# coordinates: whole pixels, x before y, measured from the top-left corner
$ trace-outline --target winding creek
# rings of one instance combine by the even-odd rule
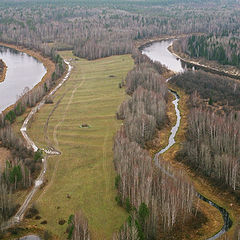
[[[177,59],[172,53],[168,51],[168,47],[171,46],[174,40],[163,40],[165,41],[156,42],[147,45],[142,49],[142,53],[148,56],[151,60],[159,62],[177,74],[185,71],[186,70],[184,66],[185,64],[180,61],[182,60]],[[177,118],[176,124],[172,127],[168,145],[163,149],[156,154],[154,158],[154,161],[157,167],[161,168],[158,158],[160,155],[164,153],[171,147],[175,144],[175,137],[180,125],[181,115],[178,106],[180,98],[176,92],[168,90],[173,94],[175,98],[172,102],[174,105]],[[232,225],[232,221],[231,220],[228,212],[223,208],[219,206],[199,193],[198,192],[198,197],[202,200],[208,203],[212,206],[218,209],[222,215],[224,221],[224,225],[222,226],[221,230],[211,237],[206,240],[214,240],[222,236],[225,232],[229,230]],[[169,177],[174,178],[171,174],[162,169]]]
[[[7,70],[5,80],[0,83],[0,113],[8,107],[15,103],[21,94],[28,89],[29,90],[39,83],[46,72],[44,65],[36,59],[31,56],[27,54],[4,46],[0,46],[0,58],[4,61],[7,66]]]

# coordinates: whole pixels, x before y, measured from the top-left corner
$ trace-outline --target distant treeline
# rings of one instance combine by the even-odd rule
[[[45,0],[39,1],[7,1],[1,2],[2,6],[0,10],[0,40],[22,45],[40,50],[49,56],[53,50],[60,49],[72,49],[77,56],[92,59],[118,54],[132,53],[133,45],[135,40],[147,38],[152,38],[161,35],[175,35],[198,32],[210,33],[211,32],[218,34],[225,31],[239,35],[238,28],[240,19],[235,2],[228,4],[228,11],[221,11],[225,1],[191,1],[186,0],[178,1],[175,0],[169,1],[164,0],[147,2],[141,1],[111,1],[107,0],[97,1],[49,1]]]

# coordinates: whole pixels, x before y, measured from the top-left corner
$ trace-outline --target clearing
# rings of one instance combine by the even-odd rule
[[[121,122],[116,120],[115,115],[119,105],[126,97],[124,89],[120,89],[118,85],[121,81],[126,76],[127,72],[133,68],[134,64],[130,55],[115,56],[93,61],[89,61],[77,58],[69,51],[59,53],[66,59],[72,59],[73,70],[69,79],[55,95],[54,100],[54,104],[47,104],[36,114],[28,132],[37,145],[42,147],[51,146],[61,151],[62,155],[48,158],[48,168],[46,176],[48,182],[45,188],[41,191],[36,200],[36,204],[41,216],[41,220],[32,220],[28,222],[42,228],[44,227],[39,223],[46,219],[48,224],[43,226],[57,236],[61,239],[66,239],[66,232],[67,224],[61,225],[57,222],[61,219],[68,220],[69,216],[78,210],[81,209],[89,220],[90,230],[94,239],[111,239],[113,232],[117,231],[127,218],[127,214],[124,209],[118,207],[115,201],[116,191],[114,188],[114,179],[116,175],[113,164],[113,137],[117,130],[120,126]],[[80,128],[81,124],[87,124],[89,127]]]

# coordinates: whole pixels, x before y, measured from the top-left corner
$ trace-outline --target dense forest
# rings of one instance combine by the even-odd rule
[[[190,95],[197,91],[201,98],[208,102],[210,106],[217,105],[219,110],[222,109],[227,112],[232,109],[236,110],[240,110],[240,82],[229,78],[209,73],[202,71],[196,71],[194,72],[190,71],[183,74],[178,75],[171,79],[171,82],[175,84],[179,87],[185,90],[186,93]]]
[[[34,154],[33,150],[27,148],[26,143],[17,135],[14,132],[9,124],[6,124],[4,128],[0,128],[0,146],[10,149],[11,153],[11,157],[6,160],[6,167],[3,169],[1,169],[0,180],[1,189],[0,194],[0,201],[1,205],[0,212],[0,224],[5,220],[6,220],[13,214],[17,207],[15,202],[11,198],[11,193],[17,190],[27,189],[33,184],[33,180],[37,177],[41,169],[42,155],[43,154],[39,151]]]
[[[168,232],[178,223],[182,223],[190,217],[194,208],[194,202],[196,197],[196,193],[191,182],[185,178],[181,172],[177,172],[166,162],[160,161],[160,168],[156,168],[148,151],[148,142],[152,140],[155,136],[157,129],[161,129],[166,121],[166,103],[168,96],[168,92],[166,83],[154,66],[155,65],[144,56],[135,56],[136,67],[127,74],[126,81],[126,91],[132,98],[122,103],[117,114],[117,117],[124,120],[124,124],[118,132],[115,138],[114,145],[114,162],[116,170],[118,174],[115,184],[118,190],[118,195],[116,199],[119,205],[124,206],[130,214],[128,222],[115,237],[115,239],[147,239],[155,239],[159,235],[159,231]],[[157,69],[161,69],[159,65]]]
[[[0,11],[0,40],[23,45],[43,51],[46,55],[50,55],[53,49],[72,49],[77,56],[93,59],[118,54],[131,53],[134,40],[146,38],[150,38],[161,35],[168,35],[201,32],[208,33],[212,32],[217,33],[224,31],[231,33],[238,29],[239,15],[234,1],[226,6],[222,0],[220,5],[218,1],[205,2],[203,4],[195,0],[189,12],[189,1],[181,1],[180,3],[176,1],[154,1],[147,3],[140,1],[133,2],[125,1],[112,2],[108,1],[99,1],[95,2],[87,1],[50,1],[40,1],[36,2],[26,1],[14,1],[10,3],[3,1]],[[222,11],[222,8],[227,8],[229,11]]]
[[[193,35],[183,40],[179,40],[178,43],[175,43],[175,49],[177,45],[179,50],[187,54],[191,57],[195,57],[197,58],[201,57],[210,60],[214,60],[221,64],[226,65],[232,65],[240,68],[240,40],[239,35],[235,35],[235,31],[231,32],[224,31],[221,35],[214,34],[197,36],[198,35]]]
[[[190,111],[188,118],[188,125],[187,138],[182,151],[180,153],[178,159],[183,160],[198,172],[212,180],[215,184],[225,186],[239,194],[240,180],[239,172],[240,136],[239,93],[240,83],[234,80],[200,71],[184,73],[173,78],[172,82],[186,91],[186,93],[191,94],[189,103]]]

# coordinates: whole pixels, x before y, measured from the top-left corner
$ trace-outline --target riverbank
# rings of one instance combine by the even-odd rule
[[[181,232],[181,239],[194,239],[205,240],[213,235],[221,229],[224,223],[221,213],[218,210],[207,203],[199,200],[197,206],[196,206],[201,214],[197,215],[201,217],[200,221],[201,223],[200,227],[196,218],[191,222],[187,222],[185,227],[184,225],[179,231]],[[192,181],[197,191],[201,192],[202,194],[206,194],[203,190],[204,186],[200,188],[197,188],[195,178],[189,173],[189,169],[185,166],[176,161],[176,156],[182,145],[184,141],[187,128],[187,124],[188,108],[187,109],[188,96],[181,90],[170,84],[168,84],[169,88],[170,89],[177,92],[180,97],[179,104],[179,108],[181,115],[181,123],[178,131],[175,138],[176,142],[168,151],[161,155],[163,161],[169,161],[173,167],[177,170],[181,170],[186,173],[186,176],[190,178],[190,181]],[[174,105],[172,103],[173,95],[169,96],[167,113],[168,119],[168,123],[163,129],[159,131],[157,138],[153,140],[155,141],[154,148],[150,152],[152,156],[158,151],[168,145],[168,139],[172,128],[176,123],[176,117]],[[213,196],[207,195],[209,199],[213,199]],[[204,225],[204,221],[206,221]]]
[[[234,222],[232,228],[228,232],[224,234],[230,236],[230,239],[233,239],[233,233],[238,223],[237,224],[239,213],[239,204],[231,193],[225,190],[218,188],[210,182],[204,177],[193,171],[187,166],[182,163],[177,161],[176,158],[178,152],[181,148],[185,140],[185,136],[187,128],[188,120],[188,97],[182,90],[178,89],[174,86],[168,85],[172,88],[178,92],[180,96],[179,108],[181,112],[182,119],[181,120],[181,124],[176,137],[176,144],[165,153],[162,157],[167,161],[171,162],[172,166],[176,167],[176,169],[184,171],[190,178],[194,183],[196,190],[203,195],[209,199],[225,209],[229,212],[231,220]],[[202,236],[200,237],[191,237],[191,239],[205,239],[212,236],[218,232],[222,228],[223,224],[223,220],[222,216],[218,210],[210,205],[205,203],[205,205],[202,209],[209,220],[207,224],[203,226],[202,230],[198,233]],[[146,43],[145,46],[150,45]],[[171,124],[174,126],[175,122]]]
[[[189,167],[183,163],[176,160],[177,153],[181,148],[184,142],[187,128],[188,120],[188,113],[189,111],[187,106],[188,100],[188,96],[180,89],[175,86],[170,84],[169,87],[178,93],[180,96],[179,108],[181,113],[181,124],[176,136],[176,144],[171,148],[166,153],[162,155],[163,159],[171,162],[172,166],[187,173],[191,180],[194,184],[196,190],[203,195],[220,206],[224,208],[228,211],[233,222],[232,228],[225,234],[230,238],[228,239],[233,239],[233,235],[236,227],[237,227],[240,214],[240,210],[239,205],[234,197],[231,193],[226,190],[220,189],[212,185],[207,179],[195,172]],[[223,221],[222,216],[218,210],[200,200],[199,205],[200,210],[204,213],[208,220],[207,224],[202,226],[197,233],[199,235],[197,238],[193,236],[191,239],[205,239],[208,237],[210,237],[219,231],[223,225]],[[174,125],[175,121],[171,124]]]
[[[176,52],[178,51],[174,50],[174,42],[168,49],[171,53],[191,68],[194,67],[197,69],[201,69],[205,71],[224,76],[240,80],[240,70],[235,67],[227,65],[225,66],[221,65],[214,61],[209,61],[205,59],[201,58],[197,59],[194,59],[187,55],[181,52]]]
[[[144,48],[156,42],[167,40],[169,40],[181,38],[189,36],[193,34],[196,35],[200,35],[203,33],[194,33],[190,34],[186,34],[176,35],[171,35],[157,36],[153,38],[147,38],[139,40],[137,40],[134,42],[134,46],[141,51]]]
[[[4,81],[6,75],[7,69],[7,67],[5,63],[1,58],[0,60],[0,83]]]
[[[20,46],[18,46],[11,44],[0,42],[0,46],[3,46],[14,49],[21,52],[25,53],[33,57],[39,61],[42,62],[46,70],[46,73],[38,84],[35,85],[30,91],[31,91],[38,87],[38,86],[43,84],[46,80],[51,79],[52,75],[55,71],[55,64],[50,58],[43,56],[40,52],[33,50]],[[5,114],[13,108],[14,104],[10,106],[3,111],[3,114]]]

